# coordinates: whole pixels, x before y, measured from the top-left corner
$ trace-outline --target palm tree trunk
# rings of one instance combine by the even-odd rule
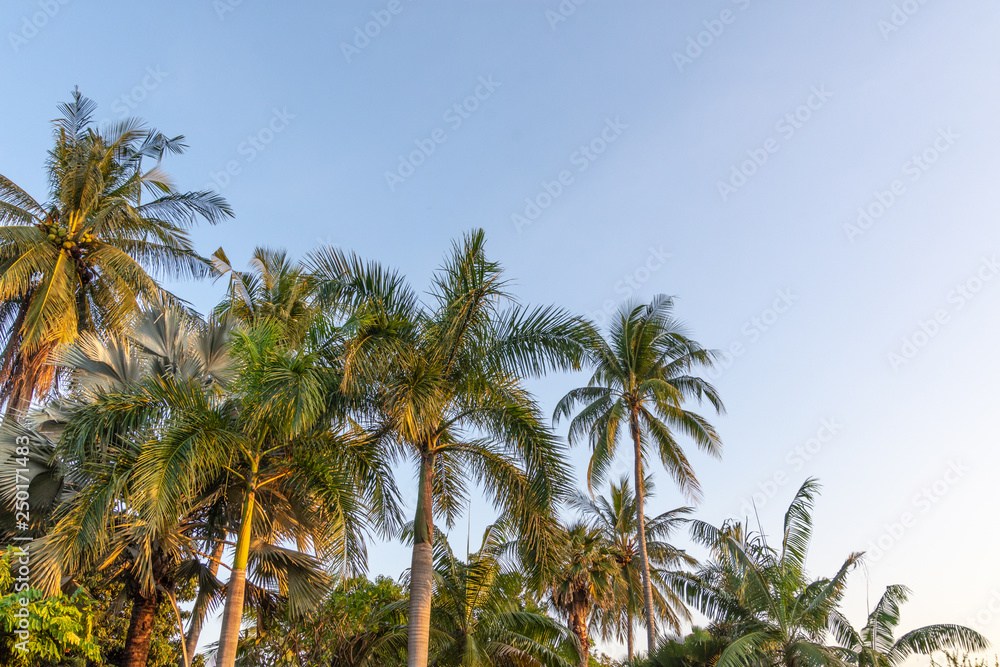
[[[28,409],[34,389],[30,382],[23,380],[17,380],[8,402],[4,416],[4,422],[19,420]]]
[[[190,660],[194,659],[207,608],[198,613],[192,615],[191,623],[185,640],[186,650]],[[213,577],[217,575],[219,568],[220,562],[224,552],[225,544],[221,539],[214,548],[209,566],[209,572]]]
[[[634,623],[633,614],[634,594],[630,582],[629,589],[629,599],[626,606],[627,628],[627,665],[632,666],[634,658],[634,646],[633,625]]]
[[[152,636],[158,602],[156,593],[148,597],[137,595],[134,599],[130,622],[125,641],[122,660],[122,667],[146,667]]]
[[[5,374],[12,376],[9,380],[10,392],[4,416],[4,422],[22,419],[29,408],[35,389],[37,377],[32,373],[38,360],[26,359],[22,350],[15,349],[9,352],[15,356],[9,361],[5,361]]]
[[[21,345],[22,340],[21,331],[27,312],[28,300],[24,298],[19,305],[18,313],[10,330],[10,336],[3,353],[2,363],[0,363],[0,374],[3,378],[3,389],[9,392],[4,418],[5,422],[19,417],[30,403],[31,396],[34,388],[25,376]]]
[[[580,643],[580,656],[579,667],[589,667],[589,655],[590,643],[586,620],[586,615],[574,614],[571,620],[571,628],[573,632],[577,637]]]
[[[246,574],[251,536],[252,519],[255,507],[255,490],[257,471],[257,464],[254,460],[248,480],[248,486],[241,518],[240,531],[238,535],[233,565],[227,588],[227,598],[222,621],[216,667],[234,667],[244,604]]]
[[[426,667],[428,662],[431,601],[433,582],[433,454],[425,452],[421,457],[417,507],[414,525],[414,539],[410,575],[410,593],[407,662],[408,667]]]
[[[53,369],[48,363],[51,354],[55,348],[55,344],[47,343],[29,352],[19,349],[14,351],[15,357],[8,367],[5,361],[2,373],[7,376],[10,391],[4,417],[5,420],[16,419],[23,419],[36,395],[43,395],[51,388]]]
[[[647,640],[647,655],[651,654],[655,648],[656,642],[656,635],[653,600],[647,551],[644,510],[644,491],[640,435],[638,413],[633,410],[631,418],[630,428],[634,446],[634,454],[637,525],[640,567],[642,578],[643,593],[646,616]]]

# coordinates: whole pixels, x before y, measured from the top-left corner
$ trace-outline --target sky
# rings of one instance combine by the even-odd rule
[[[255,246],[282,247],[297,257],[320,244],[334,244],[399,269],[422,291],[453,240],[474,227],[486,229],[489,254],[505,266],[523,303],[558,304],[602,322],[626,300],[675,295],[678,314],[702,344],[726,353],[712,377],[728,410],[712,417],[725,443],[722,461],[691,453],[705,493],[696,516],[714,523],[756,511],[766,533],[779,534],[783,511],[807,476],[822,482],[808,567],[815,576],[832,575],[851,551],[867,551],[867,565],[852,573],[844,610],[859,626],[887,584],[906,584],[914,593],[903,611],[902,628],[942,622],[965,623],[1000,643],[1000,533],[992,529],[997,506],[1000,290],[997,176],[1000,101],[1000,4],[983,0],[817,0],[807,3],[719,0],[703,2],[477,1],[383,0],[347,3],[183,0],[167,3],[89,3],[82,0],[7,0],[0,15],[0,75],[6,95],[0,114],[0,172],[43,200],[47,194],[43,166],[56,107],[76,87],[99,103],[99,120],[138,115],[168,135],[185,134],[190,149],[164,163],[181,190],[217,189],[235,208],[235,219],[192,233],[204,255],[221,246],[237,266],[246,263]],[[369,571],[399,577],[410,555],[399,543],[372,544]],[[558,375],[530,383],[547,411],[586,375]],[[471,524],[473,546],[494,514],[479,496],[450,537],[461,545]],[[171,288],[204,311],[221,295],[221,285],[182,283]],[[655,514],[687,503],[657,466],[660,483],[647,511]],[[581,488],[589,452],[579,447],[570,453]],[[399,469],[404,496],[413,498],[412,470]],[[623,650],[613,642],[600,645],[615,656]]]

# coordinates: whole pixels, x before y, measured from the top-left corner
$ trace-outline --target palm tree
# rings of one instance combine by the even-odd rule
[[[711,632],[695,626],[688,635],[682,639],[678,637],[662,642],[641,664],[645,667],[714,667],[725,648],[730,643],[728,639],[717,632]]]
[[[811,478],[800,487],[785,516],[780,550],[769,547],[764,534],[747,534],[740,523],[728,523],[719,528],[697,521],[691,523],[694,538],[712,550],[713,560],[696,574],[674,573],[668,576],[675,588],[698,610],[713,620],[715,629],[732,640],[719,657],[716,667],[744,667],[761,664],[797,667],[803,665],[843,667],[842,650],[826,643],[827,630],[844,594],[847,574],[861,561],[862,553],[851,554],[833,577],[810,580],[804,567],[812,532],[812,508],[819,485]]]
[[[254,250],[249,271],[236,271],[221,247],[211,257],[213,265],[220,277],[228,275],[230,280],[226,296],[215,308],[216,316],[235,320],[249,326],[262,321],[280,322],[286,326],[284,333],[290,346],[301,345],[316,318],[324,315],[324,303],[317,294],[329,281],[340,279],[327,275],[313,274],[309,266],[301,262],[292,262],[285,251],[258,247]]]
[[[567,630],[524,599],[524,580],[520,573],[504,565],[503,559],[504,545],[499,527],[491,526],[485,533],[481,548],[464,562],[455,556],[445,539],[440,534],[435,542],[435,588],[431,618],[431,633],[434,650],[434,665],[442,667],[516,667],[520,665],[543,665],[549,667],[570,667],[570,663],[558,655],[558,647],[568,636]]]
[[[596,609],[606,609],[616,606],[618,564],[608,549],[601,530],[581,523],[576,523],[566,527],[558,539],[557,556],[559,566],[548,583],[550,604],[568,621],[570,629],[577,638],[580,645],[579,658],[580,667],[589,666],[590,641],[588,628],[591,623],[591,614]]]
[[[608,553],[614,560],[618,569],[616,580],[619,603],[607,609],[598,609],[595,614],[602,639],[626,640],[628,664],[632,664],[634,656],[633,626],[636,619],[645,620],[643,610],[635,608],[642,593],[642,586],[639,562],[635,496],[627,477],[622,477],[618,484],[611,484],[609,496],[599,496],[594,499],[580,492],[571,497],[569,507],[579,512],[588,525],[601,531]],[[654,518],[646,518],[647,545],[657,618],[679,633],[682,621],[690,621],[691,617],[684,603],[665,582],[663,574],[682,565],[697,565],[697,561],[667,541],[676,528],[685,523],[692,508],[682,507],[661,514]],[[648,497],[654,489],[652,478],[648,476],[643,484]]]
[[[321,561],[332,571],[344,575],[358,572],[365,565],[365,538],[377,513],[369,498],[394,498],[391,475],[368,438],[345,421],[338,396],[339,370],[327,365],[314,346],[288,347],[283,324],[264,320],[255,327],[233,333],[233,354],[239,368],[228,392],[218,399],[176,384],[141,387],[129,395],[117,396],[114,408],[122,416],[142,411],[151,395],[162,396],[171,409],[154,439],[147,442],[136,468],[147,502],[141,509],[143,520],[155,524],[174,514],[185,499],[198,497],[225,476],[227,498],[241,507],[229,530],[235,540],[216,665],[227,667],[234,665],[248,586],[247,574],[255,549],[261,546],[281,559],[300,559],[303,573],[314,572]],[[314,576],[283,580],[273,567],[262,570],[286,596],[294,612],[302,613],[318,601],[326,588]],[[277,550],[284,540],[296,543],[299,551]]]
[[[80,575],[96,570],[108,580],[122,581],[133,604],[123,655],[126,665],[145,665],[158,606],[163,599],[170,602],[180,623],[175,590],[181,579],[179,573],[200,557],[190,537],[196,526],[189,516],[180,515],[163,524],[147,525],[120,507],[134,507],[136,495],[134,468],[150,425],[132,421],[123,429],[105,429],[97,440],[76,438],[77,420],[87,413],[89,405],[148,377],[191,382],[216,391],[227,382],[229,359],[225,351],[226,329],[217,323],[199,322],[174,306],[141,312],[128,335],[113,335],[104,341],[87,332],[57,354],[56,362],[71,371],[69,390],[64,399],[52,403],[34,416],[34,431],[9,420],[3,425],[5,439],[25,437],[35,442],[34,452],[50,458],[30,475],[30,487],[59,489],[55,494],[42,494],[55,509],[44,512],[56,518],[40,542],[39,557],[45,559],[45,584],[50,590],[58,588],[63,574]],[[183,651],[185,664],[189,664],[187,651]]]
[[[470,478],[481,484],[493,502],[522,527],[525,544],[537,544],[547,536],[558,498],[565,493],[568,483],[562,448],[545,424],[538,405],[522,384],[523,377],[540,375],[548,371],[579,368],[592,329],[586,323],[555,307],[519,307],[509,292],[500,265],[485,258],[485,237],[481,230],[466,235],[434,277],[430,304],[421,304],[406,287],[370,266],[358,281],[357,298],[349,328],[357,333],[345,349],[345,386],[371,387],[374,410],[371,431],[381,435],[386,450],[397,459],[410,459],[419,470],[410,579],[408,666],[426,667],[432,606],[434,516],[439,513],[450,527],[465,506]]]
[[[55,147],[50,151],[47,167],[51,190],[48,203],[40,203],[9,179],[0,175],[0,236],[0,332],[5,344],[0,369],[0,400],[7,401],[7,415],[24,413],[33,398],[49,392],[58,369],[48,363],[49,354],[84,331],[121,332],[141,303],[154,303],[166,296],[149,272],[172,278],[203,277],[210,271],[210,264],[195,253],[186,230],[201,217],[214,224],[233,213],[223,198],[211,192],[178,192],[160,165],[165,153],[181,153],[186,147],[181,136],[170,138],[132,118],[98,130],[91,121],[96,104],[76,91],[72,102],[59,106],[63,116],[54,122]],[[143,159],[155,159],[154,167],[143,170]],[[144,190],[153,196],[147,202],[140,201]]]
[[[238,534],[236,569],[226,589],[229,599],[227,611],[247,597],[254,606],[270,605],[275,593],[287,598],[292,612],[301,613],[322,595],[327,578],[317,558],[300,551],[310,546],[323,560],[356,570],[363,559],[363,530],[369,514],[355,494],[386,489],[384,470],[347,469],[343,463],[358,464],[360,450],[331,430],[332,410],[321,400],[315,424],[290,442],[282,439],[287,407],[292,407],[291,420],[301,418],[296,372],[307,378],[309,396],[332,394],[322,382],[336,384],[311,356],[280,347],[279,327],[262,322],[261,329],[236,334],[243,343],[234,378],[224,384],[220,378],[233,376],[223,325],[211,326],[186,347],[176,324],[183,319],[167,315],[139,319],[153,334],[107,344],[87,336],[65,354],[64,363],[92,371],[73,375],[76,389],[69,400],[51,406],[47,431],[58,425],[58,448],[70,462],[67,478],[81,490],[45,540],[51,558],[50,581],[59,582],[61,572],[84,569],[113,548],[136,554],[137,608],[133,664],[144,664],[140,642],[146,627],[141,613],[155,612],[157,597],[182,576],[196,576],[201,587],[190,634],[221,587],[215,578],[220,557],[218,547],[227,534]],[[213,449],[219,442],[244,444],[243,451]],[[365,473],[377,480],[368,489],[355,486]],[[248,477],[246,468],[256,463],[261,477]],[[295,540],[299,552],[280,547],[285,540]],[[256,512],[246,515],[249,494]],[[211,558],[206,569],[198,559]]]
[[[962,625],[942,624],[926,626],[911,631],[896,639],[895,632],[900,620],[900,606],[908,600],[910,590],[905,586],[893,585],[888,587],[868,617],[866,625],[859,631],[855,630],[839,611],[832,614],[831,627],[843,648],[842,652],[845,661],[857,667],[897,667],[912,655],[931,655],[934,651],[953,649],[975,652],[987,649],[990,645],[988,640],[976,631]]]
[[[569,440],[572,445],[586,435],[593,451],[588,472],[588,488],[603,481],[616,453],[623,427],[627,423],[633,451],[638,544],[647,632],[647,649],[652,650],[656,644],[655,609],[645,522],[644,462],[649,448],[653,449],[682,491],[690,498],[700,498],[700,486],[690,463],[675,436],[674,430],[679,430],[691,438],[699,448],[716,457],[721,457],[721,441],[714,428],[701,416],[684,408],[687,399],[707,400],[719,414],[725,410],[714,386],[693,374],[698,368],[711,368],[715,355],[687,336],[684,326],[673,317],[673,300],[659,295],[647,306],[624,306],[613,323],[607,340],[595,339],[590,356],[595,369],[588,386],[572,390],[557,404],[553,419],[555,423],[572,415],[578,404],[584,406],[570,424]]]

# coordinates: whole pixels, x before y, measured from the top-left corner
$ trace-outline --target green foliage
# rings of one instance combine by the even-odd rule
[[[712,630],[732,640],[719,657],[716,667],[745,667],[763,663],[791,667],[803,664],[840,666],[842,662],[840,649],[829,644],[827,628],[844,595],[847,575],[860,561],[861,553],[851,554],[833,577],[812,579],[806,575],[805,560],[812,534],[812,508],[820,485],[810,478],[800,488],[785,515],[782,540],[773,548],[763,534],[747,534],[740,523],[726,523],[719,529],[700,521],[692,521],[692,535],[712,551],[712,560],[695,574],[675,574],[670,577],[676,589],[697,609],[713,620]]]
[[[0,664],[16,667],[42,667],[46,665],[74,665],[82,667],[86,660],[100,661],[98,641],[93,632],[92,602],[80,589],[71,596],[61,595],[45,596],[40,590],[32,588],[20,589],[26,583],[17,581],[11,564],[17,562],[18,552],[9,546],[0,558]],[[21,621],[26,611],[27,636],[18,635],[17,631],[25,629]]]
[[[240,641],[237,663],[240,667],[297,667],[301,665],[322,665],[330,667],[360,667],[364,665],[393,667],[405,664],[405,641],[399,636],[399,627],[404,621],[404,613],[393,607],[405,599],[403,588],[389,577],[380,576],[373,581],[361,576],[347,579],[334,588],[315,610],[305,615],[294,615],[288,610],[245,631]]]
[[[548,667],[568,667],[577,662],[575,649],[568,660],[558,650],[566,642],[572,646],[567,629],[555,622],[524,596],[524,578],[520,573],[506,566],[501,557],[505,547],[498,527],[489,527],[479,551],[470,555],[466,563],[457,558],[443,538],[438,539],[434,571],[436,586],[431,615],[431,651],[433,664],[442,667],[518,667],[522,665],[540,665]]]
[[[615,660],[602,652],[595,655],[589,655],[589,667],[623,667],[624,663]]]
[[[714,667],[722,653],[731,641],[726,638],[697,627],[693,627],[692,632],[681,640],[671,639],[662,643],[653,653],[637,663],[637,667]]]
[[[713,560],[695,574],[674,574],[671,578],[675,588],[713,622],[712,634],[730,641],[717,660],[716,667],[745,667],[762,664],[794,666],[803,665],[841,667],[846,663],[860,667],[897,667],[911,656],[952,648],[976,651],[985,649],[990,644],[982,635],[961,625],[932,625],[909,631],[897,639],[894,633],[900,621],[900,609],[910,593],[905,586],[889,586],[860,630],[855,630],[839,610],[849,572],[861,561],[863,554],[851,554],[833,577],[813,579],[806,575],[805,561],[812,535],[812,509],[820,485],[810,478],[800,488],[785,515],[781,541],[772,548],[763,534],[748,534],[741,523],[728,523],[719,528],[697,521],[692,523],[694,537],[712,551]]]

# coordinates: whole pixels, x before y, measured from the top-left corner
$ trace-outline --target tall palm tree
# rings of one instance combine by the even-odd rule
[[[713,385],[694,374],[699,368],[711,368],[716,354],[703,348],[686,334],[686,328],[673,317],[673,300],[659,295],[649,305],[623,306],[611,326],[607,340],[595,339],[591,355],[594,372],[588,386],[572,390],[556,406],[553,422],[570,417],[579,404],[583,407],[570,423],[569,440],[571,445],[587,437],[593,451],[588,472],[588,486],[602,482],[616,454],[623,429],[627,424],[633,452],[638,544],[647,632],[647,650],[653,650],[656,642],[654,593],[651,579],[645,516],[644,462],[652,449],[683,492],[690,498],[700,498],[700,486],[693,469],[674,433],[679,431],[692,439],[698,448],[716,457],[721,457],[721,440],[712,425],[702,416],[683,407],[688,399],[707,400],[719,414],[725,409]]]
[[[548,667],[571,667],[558,653],[558,648],[568,635],[566,629],[524,600],[524,580],[520,573],[504,564],[504,545],[499,527],[491,526],[486,532],[480,549],[463,562],[452,551],[446,540],[439,535],[435,543],[435,588],[431,618],[434,665],[442,667],[516,667],[522,665],[540,665]]]
[[[827,643],[828,630],[844,594],[847,574],[861,561],[862,553],[851,554],[833,577],[810,580],[805,569],[805,560],[812,534],[812,508],[819,485],[810,478],[800,488],[785,514],[782,538],[778,549],[771,547],[763,534],[748,534],[740,524],[725,524],[720,529],[698,521],[692,521],[692,535],[712,551],[712,561],[695,574],[675,573],[669,575],[676,590],[726,634],[731,641],[719,657],[716,667],[747,667],[761,664],[799,667],[804,664],[820,667],[843,667],[842,650]]]
[[[91,121],[96,104],[75,90],[72,102],[59,106],[63,116],[54,122],[54,147],[49,153],[47,167],[50,190],[48,202],[42,203],[0,174],[0,291],[0,334],[5,344],[0,367],[0,399],[7,402],[7,415],[24,413],[33,398],[49,392],[58,369],[48,363],[49,354],[84,331],[121,332],[141,303],[157,302],[165,295],[150,273],[172,278],[201,277],[209,273],[211,265],[194,251],[186,230],[200,218],[214,224],[233,213],[223,198],[211,192],[179,192],[160,165],[165,153],[181,153],[186,147],[181,136],[170,138],[132,118],[98,130]],[[152,168],[144,168],[143,160],[156,160]],[[152,196],[143,203],[143,190]]]
[[[509,292],[500,265],[485,258],[485,234],[479,229],[455,244],[443,267],[435,275],[428,305],[420,303],[407,288],[374,272],[358,284],[370,286],[369,296],[358,300],[351,326],[357,333],[344,355],[354,385],[372,387],[374,410],[371,430],[382,437],[386,449],[397,459],[408,459],[419,469],[410,579],[408,666],[423,667],[427,664],[432,601],[434,516],[438,514],[450,527],[466,505],[469,479],[478,482],[497,505],[522,527],[525,543],[536,543],[546,538],[558,500],[569,486],[563,450],[546,425],[536,401],[525,388],[521,379],[550,371],[580,368],[591,327],[557,307],[520,307]]]
[[[616,606],[618,567],[617,562],[609,551],[602,532],[599,528],[592,528],[582,523],[575,523],[566,527],[563,533],[559,535],[557,551],[558,565],[548,583],[550,603],[562,617],[567,619],[570,629],[576,636],[580,645],[579,660],[580,667],[588,667],[591,642],[588,629],[591,623],[591,615],[594,610],[610,608]]]
[[[272,553],[284,540],[296,543],[299,551],[281,551],[285,558],[300,557],[305,565],[324,563],[331,571],[346,575],[361,570],[366,558],[364,542],[376,513],[369,498],[395,497],[390,474],[370,440],[344,420],[337,392],[341,378],[338,369],[328,366],[314,347],[290,348],[283,334],[284,324],[264,320],[255,327],[233,333],[233,354],[239,368],[228,392],[218,399],[180,386],[141,387],[131,394],[118,397],[117,411],[124,416],[143,409],[151,394],[162,395],[171,408],[155,439],[147,442],[137,465],[138,477],[148,502],[141,510],[143,520],[155,524],[174,514],[185,499],[197,497],[224,475],[229,481],[225,488],[231,502],[241,507],[229,530],[235,540],[216,665],[233,667],[248,588],[247,575],[256,544],[261,542]],[[294,612],[307,610],[324,592],[315,579],[279,580],[275,581],[286,593]],[[273,567],[263,572],[273,578]]]
[[[608,639],[626,640],[628,664],[632,664],[634,657],[633,627],[637,619],[645,623],[645,614],[641,607],[637,609],[637,601],[642,597],[642,583],[639,562],[635,495],[627,476],[611,486],[609,495],[592,498],[578,491],[570,499],[569,507],[578,511],[587,524],[601,531],[608,553],[614,560],[618,569],[616,580],[618,603],[606,609],[598,609],[595,614],[601,638]],[[696,560],[667,541],[676,529],[687,522],[686,516],[693,510],[688,507],[682,507],[661,514],[653,518],[646,518],[647,546],[657,619],[676,632],[680,631],[681,622],[692,620],[684,603],[664,580],[664,574],[683,565],[693,566],[698,564]],[[652,478],[648,475],[643,485],[649,497],[654,489]]]
[[[895,633],[900,621],[900,606],[908,600],[910,591],[906,586],[893,585],[888,587],[879,601],[869,615],[865,626],[859,631],[854,629],[843,615],[837,610],[832,614],[831,627],[843,648],[842,652],[845,661],[857,667],[897,667],[913,655],[930,655],[934,652],[949,649],[959,649],[969,652],[977,652],[989,648],[989,641],[979,633],[965,626],[950,624],[940,624],[925,626],[908,632],[897,639]]]

